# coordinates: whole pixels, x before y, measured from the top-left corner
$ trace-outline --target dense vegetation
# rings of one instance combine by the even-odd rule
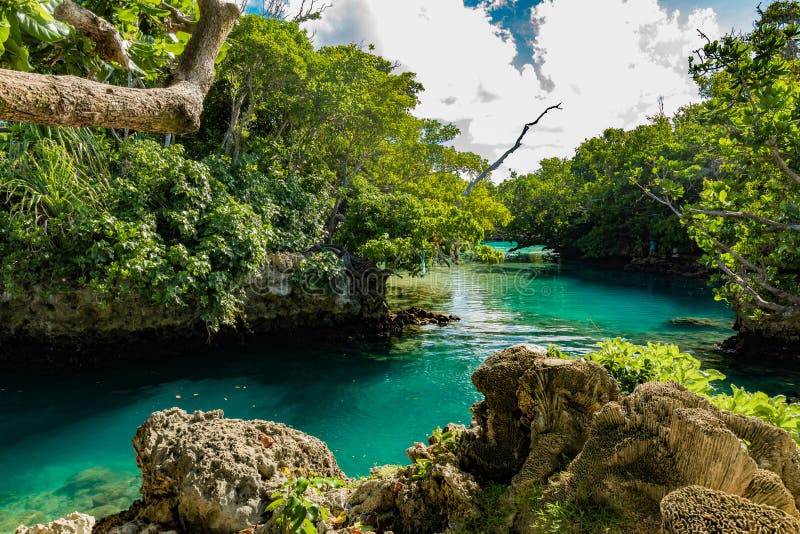
[[[467,182],[461,175],[477,172],[485,163],[478,157],[446,146],[459,133],[455,127],[412,116],[422,87],[411,73],[397,73],[394,63],[353,45],[315,49],[295,22],[247,14],[231,34],[206,106],[200,132],[179,139],[115,130],[61,129],[12,124],[3,138],[0,177],[0,291],[10,294],[63,292],[89,287],[101,298],[139,298],[162,306],[196,309],[211,328],[236,322],[247,279],[262,268],[271,253],[279,251],[308,252],[308,268],[328,273],[340,272],[335,264],[344,251],[367,258],[382,268],[400,268],[418,272],[431,262],[456,255],[482,241],[484,234],[511,219],[508,211],[483,183],[463,203],[456,203]],[[81,38],[65,31],[38,45],[23,39],[16,45],[29,47],[30,67],[43,72],[76,72],[69,60],[89,69],[100,60],[88,53],[77,58],[64,52]],[[141,38],[152,46],[147,72],[130,71],[137,84],[157,85],[172,52],[167,25]],[[138,12],[112,11],[121,30],[158,26],[161,8],[138,2]],[[11,67],[14,47],[5,53]],[[109,76],[115,76],[114,65],[106,64]]]
[[[233,322],[241,308],[242,285],[275,251],[332,251],[362,256],[382,268],[424,272],[428,263],[466,255],[491,263],[503,258],[477,245],[487,233],[525,245],[540,244],[585,258],[698,256],[726,282],[718,294],[752,319],[791,315],[800,309],[798,235],[800,212],[794,199],[800,183],[798,113],[798,3],[777,1],[764,10],[753,32],[708,42],[689,63],[704,100],[667,118],[662,111],[634,130],[610,129],[580,145],[572,157],[546,159],[533,173],[514,175],[497,187],[484,180],[462,198],[467,181],[488,167],[479,156],[451,148],[458,128],[412,115],[422,88],[410,72],[397,72],[395,64],[355,45],[315,48],[296,22],[285,20],[282,2],[270,2],[265,16],[245,15],[228,38],[197,134],[161,138],[128,131],[57,129],[12,124],[3,136],[0,289],[8,293],[67,291],[87,286],[108,298],[132,294],[162,305],[196,307],[210,326]],[[144,87],[161,85],[188,38],[186,22],[174,13],[190,12],[190,3],[164,4],[152,1],[94,6],[130,43],[131,68],[99,58],[90,40],[52,17],[52,4],[26,0],[3,12],[1,66],[44,73],[69,73],[103,81]],[[325,272],[338,272],[327,253]],[[319,15],[298,13],[297,20]]]
[[[718,41],[709,41],[690,60],[690,71],[704,99],[700,104],[686,106],[670,119],[660,112],[647,124],[628,131],[611,129],[579,146],[573,158],[544,160],[538,172],[514,176],[499,186],[500,195],[515,217],[511,224],[496,234],[524,245],[539,243],[589,258],[697,255],[711,269],[722,273],[724,284],[718,295],[734,304],[741,317],[754,322],[789,316],[800,311],[800,286],[796,277],[800,266],[800,212],[796,200],[800,183],[798,118],[800,114],[800,65],[798,51],[800,8],[797,2],[775,2],[763,11],[751,34],[726,36]]]

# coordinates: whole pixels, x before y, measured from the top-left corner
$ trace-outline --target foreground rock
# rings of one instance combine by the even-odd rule
[[[224,418],[222,411],[188,413],[176,408],[154,413],[137,431],[133,441],[137,463],[142,472],[142,502],[133,508],[134,513],[121,517],[119,522],[139,520],[192,532],[231,533],[251,527],[261,522],[264,510],[270,501],[270,495],[289,479],[314,473],[319,476],[344,478],[344,474],[326,445],[320,440],[281,424],[261,420],[247,421]],[[103,527],[110,530],[112,524]]]
[[[786,432],[757,420],[726,413],[716,408],[703,398],[674,383],[647,383],[637,387],[633,394],[605,405],[592,421],[589,438],[581,452],[567,468],[566,484],[578,499],[607,504],[635,516],[658,516],[661,500],[674,490],[693,485],[745,497],[756,503],[771,505],[796,516],[795,496],[786,486],[796,488],[800,470],[800,453]]]
[[[433,461],[430,465],[418,464],[399,469],[391,473],[375,476],[361,483],[347,502],[349,510],[348,515],[352,520],[375,527],[380,531],[390,531],[396,534],[414,534],[428,532],[444,532],[461,525],[463,521],[478,513],[477,496],[480,489],[472,476],[462,471],[454,464]]]
[[[17,528],[15,534],[91,534],[95,523],[95,518],[91,516],[76,512],[74,512],[63,518],[55,520],[45,525],[36,525],[32,527],[21,526]]]
[[[357,532],[362,524],[398,534],[469,531],[482,509],[481,492],[493,482],[509,486],[498,510],[490,510],[515,532],[534,532],[532,518],[543,509],[519,509],[527,504],[543,503],[538,484],[550,481],[547,497],[562,503],[569,500],[580,509],[613,508],[631,525],[629,532],[800,532],[800,451],[787,432],[758,420],[719,410],[703,398],[674,383],[647,383],[624,398],[604,368],[592,362],[549,357],[547,350],[533,345],[516,345],[489,357],[473,376],[473,382],[486,398],[473,406],[474,420],[469,428],[452,424],[434,432],[427,444],[417,443],[407,450],[411,466],[379,468],[368,478],[335,489],[309,490],[302,496],[332,511],[327,522],[317,521],[318,531]],[[278,423],[224,419],[221,411],[193,413],[175,409],[154,413],[137,432],[133,442],[143,477],[142,498],[124,513],[99,521],[94,534],[153,534],[166,531],[279,533],[280,510],[266,512],[272,494],[290,480],[310,476],[345,478],[324,442]]]
[[[663,534],[710,534],[714,533],[737,534],[800,534],[800,522],[794,517],[781,510],[768,506],[756,504],[744,498],[698,486],[687,486],[669,494],[661,501],[662,529]]]
[[[473,426],[465,436],[461,461],[465,469],[483,478],[503,482],[513,478],[514,484],[539,482],[555,472],[564,458],[572,458],[581,450],[587,438],[590,419],[606,403],[619,398],[619,389],[603,367],[593,362],[549,358],[545,348],[521,343],[488,357],[472,377],[473,383],[486,398],[472,407],[474,418]]]

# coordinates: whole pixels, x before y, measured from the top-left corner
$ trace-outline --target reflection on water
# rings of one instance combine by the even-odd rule
[[[709,353],[709,348],[731,334],[732,313],[714,300],[702,282],[622,273],[577,264],[509,263],[496,267],[469,265],[435,269],[425,279],[403,278],[391,281],[390,296],[394,309],[414,305],[461,316],[462,321],[446,328],[427,327],[398,339],[334,344],[297,342],[243,347],[149,363],[144,367],[132,362],[109,370],[82,370],[72,377],[7,375],[0,378],[0,532],[13,531],[19,522],[45,521],[77,509],[102,515],[124,507],[136,496],[137,474],[130,442],[135,429],[151,412],[177,405],[187,410],[223,409],[227,416],[279,420],[326,440],[348,475],[364,475],[373,464],[407,462],[403,450],[414,441],[422,440],[431,429],[451,421],[469,424],[469,406],[480,397],[470,382],[470,375],[490,353],[516,342],[555,344],[571,354],[585,353],[601,338],[620,335],[640,343],[649,340],[674,342],[717,364],[733,377],[729,362]],[[795,388],[794,375],[775,376],[764,382],[773,393]],[[706,318],[707,325],[670,324],[670,318]],[[746,369],[750,382],[756,370]]]

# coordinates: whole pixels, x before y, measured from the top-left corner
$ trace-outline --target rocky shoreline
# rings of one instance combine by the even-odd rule
[[[128,510],[96,521],[78,514],[63,519],[59,525],[18,528],[17,534],[79,533],[84,534],[226,533],[255,534],[282,532],[294,510],[289,503],[301,503],[303,516],[316,531],[352,534],[369,531],[402,534],[487,532],[486,516],[500,517],[498,532],[533,532],[536,518],[525,497],[535,490],[555,501],[613,510],[621,533],[800,532],[800,450],[787,432],[758,420],[717,409],[701,397],[674,383],[646,383],[624,397],[603,367],[592,362],[551,358],[543,347],[518,344],[488,358],[471,379],[485,399],[472,406],[472,426],[450,425],[434,432],[427,444],[416,443],[406,451],[411,465],[375,467],[367,479],[347,479],[324,442],[279,423],[225,419],[221,411],[187,413],[177,408],[155,413],[137,430],[133,444],[143,481],[140,498]],[[491,487],[503,492],[491,505],[484,498]]]
[[[202,352],[268,338],[270,342],[293,338],[301,330],[305,339],[346,340],[401,334],[407,326],[432,324],[444,326],[458,320],[456,316],[444,315],[416,308],[391,313],[386,302],[386,272],[378,270],[366,262],[356,262],[335,287],[317,288],[304,287],[293,280],[292,274],[305,256],[301,254],[274,254],[259,276],[249,281],[244,312],[236,327],[223,327],[212,335],[190,306],[174,310],[142,302],[137,299],[106,301],[89,289],[59,294],[45,294],[34,289],[20,297],[0,296],[0,369],[65,368],[105,365],[128,359],[157,358],[191,352]]]

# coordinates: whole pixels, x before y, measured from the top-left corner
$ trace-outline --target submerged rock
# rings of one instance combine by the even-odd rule
[[[290,478],[310,475],[344,478],[344,474],[326,445],[318,439],[278,423],[256,420],[225,419],[222,411],[188,413],[176,408],[152,414],[137,431],[133,441],[137,462],[142,472],[142,503],[134,518],[199,532],[226,533],[242,530],[259,523],[272,493]]]
[[[47,525],[38,524],[32,527],[27,527],[20,525],[16,530],[15,534],[91,534],[95,523],[95,518],[89,515],[74,512],[63,518],[57,519],[46,524]]]
[[[663,534],[710,534],[714,533],[737,534],[800,534],[800,523],[797,518],[773,507],[753,503],[745,498],[694,485],[682,488],[668,494],[661,502],[662,530]]]

